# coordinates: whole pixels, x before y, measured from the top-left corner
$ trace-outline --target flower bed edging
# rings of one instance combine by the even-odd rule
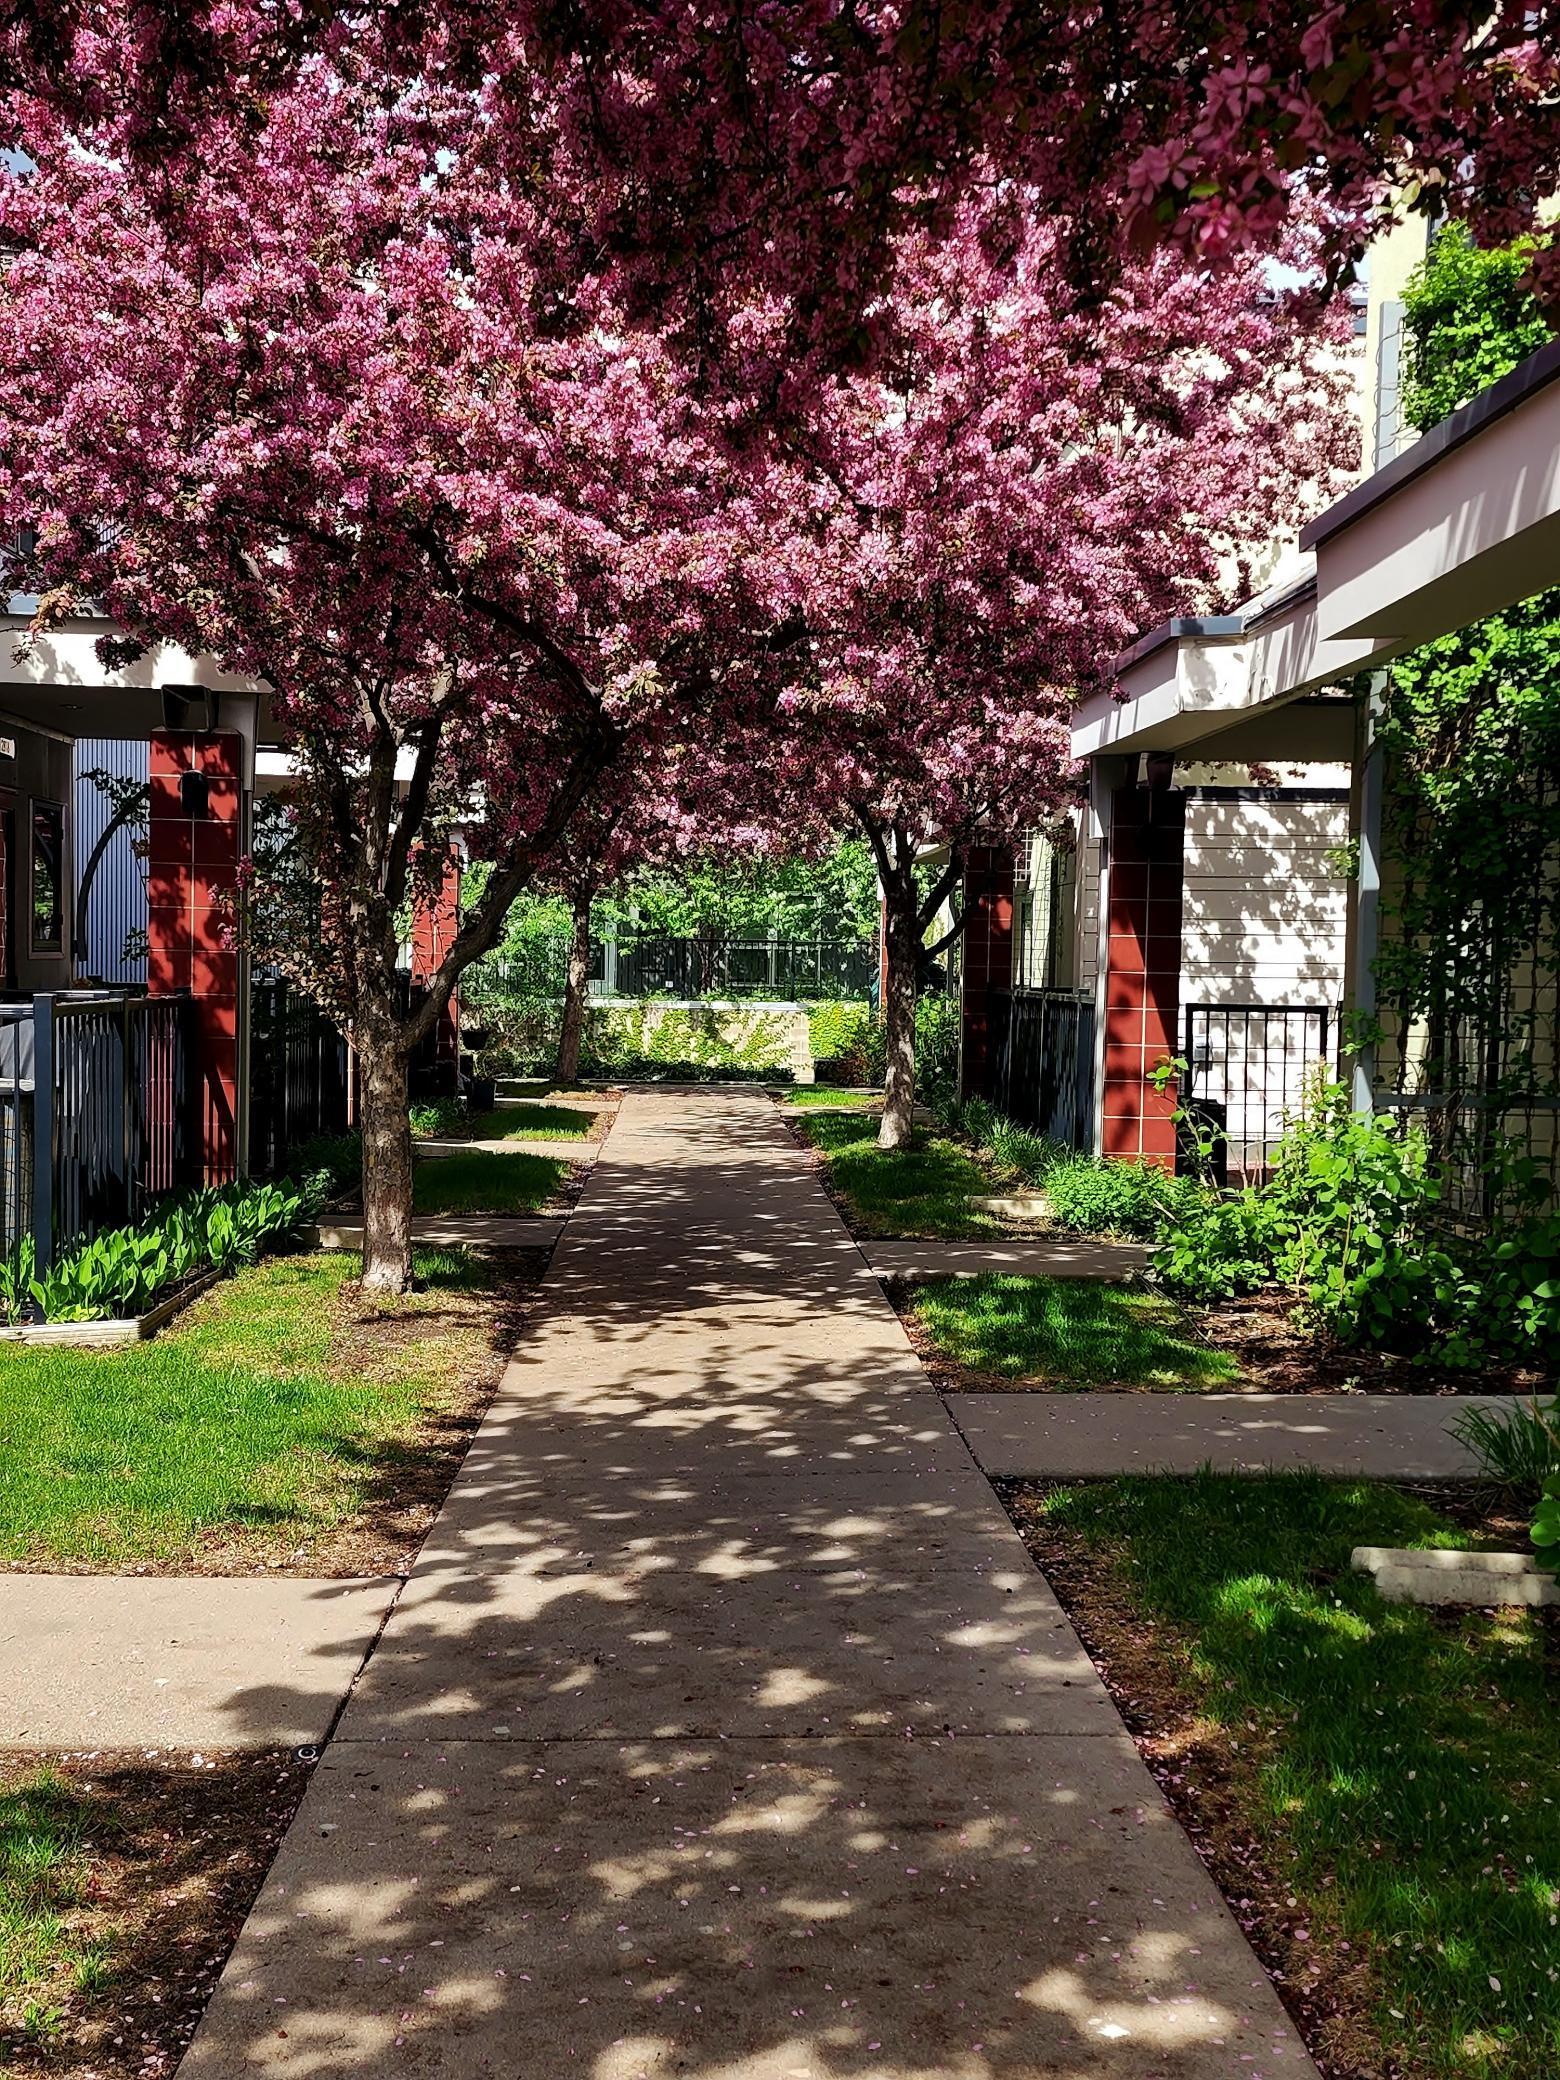
[[[188,1283],[136,1317],[16,1324],[0,1328],[0,1342],[87,1348],[119,1347],[147,1340],[219,1281],[224,1274],[214,1267],[194,1276]]]

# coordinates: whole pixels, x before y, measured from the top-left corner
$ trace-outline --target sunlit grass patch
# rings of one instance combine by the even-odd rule
[[[0,1558],[109,1565],[175,1557],[213,1534],[238,1534],[283,1549],[358,1512],[423,1422],[490,1361],[492,1309],[486,1295],[505,1274],[491,1262],[457,1252],[418,1252],[415,1262],[426,1289],[400,1299],[368,1300],[344,1290],[359,1272],[358,1258],[345,1254],[267,1259],[215,1289],[176,1326],[149,1343],[102,1351],[17,1346],[0,1358]]]
[[[57,2030],[56,2000],[71,1987],[90,1992],[105,1982],[110,1967],[101,1946],[86,1941],[71,1927],[71,1913],[82,1897],[87,1867],[82,1845],[83,1829],[77,1794],[45,1765],[0,1782],[0,2034],[47,2041]]]
[[[1382,2055],[1372,2066],[1421,2080],[1551,2080],[1560,2069],[1560,1773],[1550,1621],[1541,1611],[1445,1611],[1385,1603],[1348,1561],[1354,1545],[1465,1545],[1468,1536],[1418,1500],[1376,1483],[1205,1475],[1187,1479],[1126,1478],[1056,1490],[1032,1504],[1052,1527],[1077,1538],[1108,1563],[1183,1697],[1230,1740],[1228,1792],[1263,1863],[1282,1878],[1316,1944],[1345,1945],[1368,1961]]]
[[[552,1200],[569,1171],[564,1161],[529,1153],[474,1150],[426,1158],[415,1164],[413,1182],[414,1208],[420,1214],[481,1213],[516,1215],[537,1212]]]
[[[1175,1305],[1161,1296],[1097,1280],[1073,1280],[996,1273],[931,1281],[915,1289],[909,1315],[942,1353],[972,1371],[1061,1390],[1115,1387],[1201,1389],[1226,1387],[1240,1380],[1239,1366],[1229,1355],[1200,1343]]]
[[[875,1144],[878,1127],[876,1117],[820,1114],[798,1120],[798,1127],[825,1157],[830,1182],[845,1200],[859,1226],[866,1232],[954,1238],[1001,1232],[998,1220],[971,1202],[996,1190],[991,1177],[961,1146],[946,1137],[918,1132],[909,1147],[894,1151],[879,1150]]]

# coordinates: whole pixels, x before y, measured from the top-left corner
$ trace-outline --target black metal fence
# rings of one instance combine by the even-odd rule
[[[878,952],[871,943],[779,940],[744,942],[651,936],[610,938],[593,950],[592,979],[603,995],[631,998],[663,997],[687,1000],[707,998],[750,998],[780,1001],[819,1001],[866,998],[875,992],[878,976]]]
[[[344,1132],[351,1118],[351,1062],[345,1037],[310,999],[277,974],[263,974],[253,981],[250,1053],[250,1171],[261,1178],[279,1175],[286,1169],[292,1149],[311,1136]]]
[[[1215,1142],[1215,1168],[1222,1182],[1260,1182],[1269,1169],[1273,1147],[1282,1136],[1287,1119],[1301,1109],[1310,1082],[1329,1061],[1330,1012],[1327,1006],[1277,1006],[1254,1004],[1190,1004],[1185,1006],[1183,1052],[1188,1068],[1179,1097],[1196,1125]]]
[[[42,993],[27,1003],[0,1005],[0,1240],[7,1251],[31,1233],[40,1269],[47,1268],[62,1245],[140,1218],[158,1200],[198,1182],[201,1158],[191,1001],[187,997],[90,992]]]
[[[998,1037],[994,1103],[1009,1117],[1074,1149],[1083,1150],[1092,1144],[1093,1112],[1095,1005],[1092,992],[1043,988],[1013,991],[1003,1021],[1001,1003],[993,1001],[992,1014]]]

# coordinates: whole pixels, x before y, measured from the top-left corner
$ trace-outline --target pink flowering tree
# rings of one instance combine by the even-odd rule
[[[1250,591],[1249,546],[1287,535],[1309,509],[1336,494],[1358,450],[1340,317],[1305,319],[1273,296],[1261,263],[1238,258],[1213,275],[1169,250],[1127,271],[1103,299],[1071,286],[1064,229],[1032,228],[1008,251],[972,203],[939,239],[912,234],[900,243],[893,282],[898,349],[859,378],[833,386],[810,434],[818,486],[792,568],[809,642],[807,671],[784,700],[793,734],[785,765],[818,812],[859,826],[876,857],[886,905],[888,1078],[880,1145],[902,1145],[913,1118],[915,984],[927,927],[960,878],[961,852],[978,833],[1008,835],[1049,820],[1077,793],[1066,720],[1079,693],[1110,679],[1112,657],[1148,624]],[[917,858],[947,847],[948,866],[926,887]]]
[[[998,164],[1037,209],[1069,224],[1074,275],[1098,274],[1167,237],[1206,258],[1272,244],[1300,197],[1327,204],[1334,276],[1384,223],[1412,208],[1467,220],[1488,244],[1534,229],[1560,182],[1560,41],[1551,9],[1511,0],[1215,0],[1193,7],[1118,0],[1106,9],[1066,0],[857,0],[857,4],[755,7],[725,0],[597,0],[561,9],[542,0],[415,0],[376,9],[318,0],[289,9],[259,0],[2,0],[0,86],[47,91],[110,143],[162,163],[202,139],[213,107],[245,108],[311,51],[401,82],[440,79],[482,92],[485,141],[510,168],[545,168],[575,182],[580,238],[642,261],[647,295],[686,294],[706,316],[757,270],[789,302],[795,319],[853,347],[892,240],[910,221],[946,210],[982,164]],[[1537,268],[1552,293],[1560,260],[1544,254]]]
[[[366,1282],[396,1289],[410,1276],[407,1057],[439,1017],[462,970],[495,941],[508,908],[640,731],[671,725],[712,736],[774,666],[759,471],[738,472],[702,421],[691,385],[650,327],[628,328],[608,280],[582,272],[557,239],[552,189],[521,192],[461,155],[473,124],[469,96],[411,92],[397,101],[322,62],[305,68],[229,135],[212,126],[202,154],[155,178],[78,146],[49,106],[22,111],[32,173],[0,177],[0,365],[11,430],[0,460],[0,510],[38,530],[28,579],[51,609],[85,594],[104,602],[127,648],[169,638],[263,684],[296,766],[297,845],[318,894],[318,942],[290,949],[293,969],[349,1025],[362,1068]],[[494,870],[416,1009],[397,993],[398,933],[422,862],[439,861],[457,824]]]

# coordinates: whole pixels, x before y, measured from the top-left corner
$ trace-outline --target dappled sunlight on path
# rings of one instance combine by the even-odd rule
[[[353,1697],[183,2069],[185,2080],[370,2074],[619,2080],[1110,2080],[1315,2079],[1274,1994],[1154,1787],[1065,1618],[951,1426],[868,1269],[762,1097],[707,1093],[629,1097],[555,1260],[541,1310]]]

